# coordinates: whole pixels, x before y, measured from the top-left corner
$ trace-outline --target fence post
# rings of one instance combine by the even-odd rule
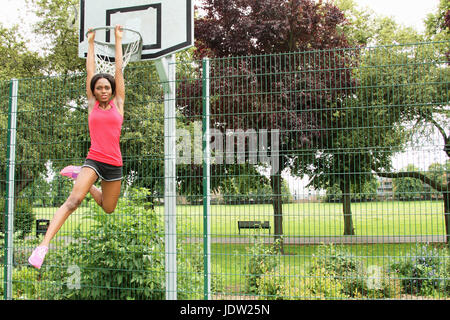
[[[14,233],[14,215],[15,193],[15,166],[16,144],[17,120],[17,108],[18,86],[18,79],[12,79],[10,86],[10,100],[8,118],[8,135],[7,150],[8,154],[7,171],[7,186],[5,206],[5,251],[4,288],[4,296],[5,300],[12,300],[12,281],[13,261],[14,241],[13,243]]]
[[[210,67],[209,59],[205,58],[203,62],[202,89],[203,117],[202,115],[203,126],[202,124],[203,147],[202,145],[203,153],[203,239],[204,261],[204,300],[210,300],[211,284],[210,270],[211,266],[211,241],[210,236],[211,232],[210,227],[210,148],[209,150],[210,137],[209,133],[210,129],[209,125],[210,121],[209,98],[210,94],[209,89],[210,82],[209,77],[209,65]]]

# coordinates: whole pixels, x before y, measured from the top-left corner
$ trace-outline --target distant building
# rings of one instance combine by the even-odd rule
[[[389,178],[377,177],[378,184],[377,193],[377,197],[381,199],[393,199],[394,194],[393,193],[393,182],[391,178]]]

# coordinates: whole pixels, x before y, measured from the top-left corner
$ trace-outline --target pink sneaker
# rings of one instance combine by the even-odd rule
[[[46,246],[38,246],[33,252],[29,258],[28,261],[32,266],[38,269],[40,269],[43,263],[45,256],[46,255],[48,251],[48,247]]]
[[[61,170],[60,174],[71,178],[75,180],[80,172],[81,170],[81,166],[74,166],[70,165]]]

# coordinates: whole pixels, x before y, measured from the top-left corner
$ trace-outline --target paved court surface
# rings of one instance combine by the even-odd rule
[[[331,236],[323,237],[325,236],[309,237],[284,237],[284,244],[289,245],[302,245],[325,244],[333,243],[336,244],[381,244],[418,243],[445,243],[445,235],[430,235],[418,236],[413,236]],[[264,241],[264,243],[274,243],[274,236],[266,235],[262,235],[257,237],[249,236],[211,237],[211,243],[234,244],[244,244],[253,243],[256,241]],[[191,243],[203,242],[203,238],[199,237],[188,237],[183,241]]]

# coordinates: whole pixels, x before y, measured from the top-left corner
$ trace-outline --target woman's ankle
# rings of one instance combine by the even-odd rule
[[[49,242],[45,241],[42,241],[39,245],[39,247],[47,247],[48,249],[49,245]]]

